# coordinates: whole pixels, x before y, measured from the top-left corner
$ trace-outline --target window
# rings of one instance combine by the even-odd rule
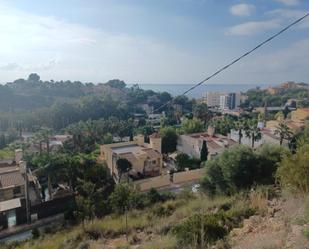
[[[152,160],[152,164],[156,164],[156,160]]]
[[[21,194],[21,188],[19,185],[17,188],[16,186],[13,190],[13,194],[16,195]]]

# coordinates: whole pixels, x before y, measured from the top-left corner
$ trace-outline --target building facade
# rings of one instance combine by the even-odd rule
[[[0,161],[0,230],[4,228],[11,227],[24,222],[24,217],[26,217],[26,204],[29,209],[31,205],[35,205],[41,202],[40,192],[41,188],[39,183],[37,179],[27,167],[25,162],[21,161],[22,157],[22,151],[17,149],[15,159],[11,162],[6,161],[6,162]]]
[[[231,110],[235,109],[239,107],[241,102],[241,93],[234,93],[216,92],[205,92],[207,93],[203,94],[203,102],[205,103],[210,107],[216,107],[221,109],[222,110],[230,109]]]
[[[128,142],[119,143],[103,145],[100,146],[100,158],[106,162],[109,169],[112,175],[116,182],[118,182],[119,178],[117,167],[117,160],[121,158],[125,158],[132,164],[132,168],[128,174],[134,178],[143,177],[157,176],[161,174],[162,170],[161,138],[160,135],[156,133],[150,136],[150,143],[145,143],[143,134],[134,138],[134,141]]]
[[[180,135],[177,142],[177,151],[184,153],[194,158],[200,158],[200,154],[202,147],[204,141],[206,141],[206,145],[208,150],[208,159],[211,159],[217,155],[221,153],[227,148],[235,144],[235,141],[225,136],[214,134],[214,129],[211,127],[209,127],[207,132],[191,134]]]

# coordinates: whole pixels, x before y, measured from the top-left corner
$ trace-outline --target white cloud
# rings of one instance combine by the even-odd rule
[[[233,68],[224,72],[215,79],[217,83],[227,82],[226,79],[230,82],[237,83],[242,83],[246,84],[251,83],[278,84],[289,80],[299,82],[308,82],[309,76],[308,64],[309,52],[309,35],[308,37],[292,44],[278,48],[277,46],[278,40],[273,44],[266,46],[257,52],[252,54],[248,57],[233,66]]]
[[[277,28],[280,26],[280,20],[278,19],[270,19],[272,20],[262,21],[255,21],[247,22],[237,25],[228,28],[227,34],[234,35],[244,36],[253,35],[269,30]]]
[[[44,79],[65,79],[100,82],[106,81],[112,78],[120,78],[128,82],[139,82],[173,81],[178,81],[180,73],[197,61],[195,55],[181,51],[174,47],[161,41],[142,36],[125,34],[125,33],[116,34],[97,28],[93,28],[59,19],[51,16],[41,16],[18,10],[0,4],[0,56],[1,82],[10,81],[22,77],[26,77],[31,72],[36,72]],[[195,69],[181,78],[185,81],[195,75],[198,69]]]
[[[295,6],[300,4],[300,0],[276,0],[276,1],[289,6]]]
[[[242,3],[243,4],[237,4],[230,7],[230,12],[232,15],[239,16],[249,16],[254,13],[255,9],[256,9],[254,5],[250,4],[246,4]]]
[[[289,9],[277,9],[270,11],[266,14],[276,17],[274,16],[278,17],[291,21],[293,21],[307,14],[308,12],[308,10]],[[301,20],[303,21],[298,24],[298,27],[303,28],[309,28],[309,17],[305,18],[307,19]]]
[[[305,81],[308,79],[309,75],[308,69],[309,47],[309,36],[289,46],[287,46],[276,51],[271,52],[258,55],[255,56],[254,60],[251,59],[249,63],[246,64],[246,69],[250,74],[263,75],[270,80],[276,78],[279,82],[278,78],[282,81],[286,80]]]
[[[11,71],[18,70],[22,69],[22,67],[16,63],[14,62],[10,62],[12,63],[8,63],[5,65],[0,66],[0,70],[7,71]]]

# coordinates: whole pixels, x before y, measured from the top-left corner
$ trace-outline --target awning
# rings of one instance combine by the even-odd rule
[[[6,211],[8,210],[15,209],[21,207],[21,205],[20,198],[16,198],[14,199],[13,199],[5,201],[0,202],[0,212]]]

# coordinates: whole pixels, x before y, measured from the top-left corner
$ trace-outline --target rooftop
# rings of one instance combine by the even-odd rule
[[[112,147],[112,151],[117,154],[130,153],[132,153],[140,151],[142,147],[136,144],[129,144],[127,145],[123,145],[116,147]]]
[[[20,186],[25,184],[25,180],[23,176],[22,175],[19,170],[14,170],[16,171],[12,171],[5,173],[1,173],[0,176],[0,188],[6,188],[14,186]]]

